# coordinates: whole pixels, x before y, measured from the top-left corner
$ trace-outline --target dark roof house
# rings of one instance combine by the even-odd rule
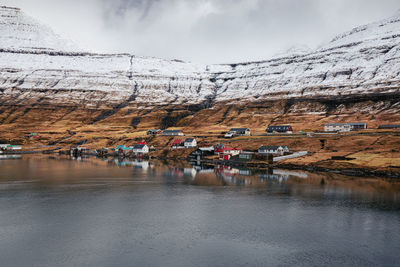
[[[231,131],[229,132],[241,132],[250,131],[250,129],[248,128],[233,128],[229,130]]]
[[[134,150],[146,148],[145,147],[148,145],[144,144],[138,144],[133,147]]]
[[[277,125],[279,126],[268,126],[267,130],[266,131],[266,132],[271,133],[275,132],[284,133],[289,132],[293,132],[293,130],[291,126],[289,125],[279,125],[281,126]]]
[[[167,136],[180,136],[185,135],[179,130],[164,130],[162,134],[162,135]]]
[[[381,125],[377,128],[380,129],[400,129],[400,125],[393,124],[391,125]]]
[[[286,152],[289,152],[289,147],[287,146],[266,146],[262,145],[264,146],[259,147],[258,152],[261,154],[278,154],[282,155]]]

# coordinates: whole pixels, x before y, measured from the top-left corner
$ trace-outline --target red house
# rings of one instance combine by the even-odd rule
[[[219,144],[215,146],[214,153],[217,154],[223,153],[225,149],[225,145],[223,144]]]
[[[238,148],[234,148],[228,147],[223,144],[220,144],[215,147],[214,153],[218,155],[220,160],[228,160],[233,156],[239,155],[242,151],[242,149]]]
[[[174,141],[171,146],[171,148],[177,148],[182,146],[183,148],[183,140],[181,139],[178,139],[174,140]]]

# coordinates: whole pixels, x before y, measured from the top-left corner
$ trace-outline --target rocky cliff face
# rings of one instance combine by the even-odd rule
[[[391,122],[399,120],[400,97],[400,14],[385,20],[356,28],[337,37],[328,44],[314,51],[282,56],[265,61],[222,65],[204,65],[122,54],[111,55],[86,53],[53,33],[49,28],[28,17],[19,9],[0,6],[0,124],[20,123],[22,128],[28,117],[31,122],[43,117],[46,109],[66,111],[58,117],[63,118],[72,112],[82,111],[75,116],[85,123],[96,123],[112,118],[123,121],[129,127],[188,125],[198,125],[196,114],[204,109],[202,120],[209,120],[209,124],[239,124],[238,117],[250,118],[261,109],[267,119],[258,120],[258,124],[263,125],[275,120],[267,114],[320,114],[324,116],[348,114],[357,114],[361,112],[393,114]],[[218,110],[221,114],[212,121],[208,108]],[[151,117],[153,123],[143,123],[145,116]],[[121,110],[130,110],[122,116],[126,119],[121,120]],[[233,105],[225,111],[222,105]],[[38,110],[37,116],[28,115]],[[158,108],[156,115],[149,114]]]
[[[141,104],[197,104],[207,100],[220,101],[249,101],[294,98],[323,97],[382,93],[387,94],[400,93],[400,15],[375,23],[357,28],[336,38],[330,43],[314,52],[272,59],[267,61],[226,65],[212,65],[206,66],[176,61],[170,61],[153,58],[145,58],[128,55],[104,55],[79,52],[74,47],[57,36],[48,28],[39,24],[18,9],[0,7],[0,86],[2,102],[11,104],[24,103],[32,103],[40,99],[49,103],[94,106],[116,104],[126,101]]]

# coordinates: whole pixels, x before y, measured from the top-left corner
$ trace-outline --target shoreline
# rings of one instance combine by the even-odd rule
[[[213,165],[220,165],[234,167],[243,167],[253,169],[264,169],[277,168],[289,170],[298,170],[307,171],[313,173],[318,173],[322,172],[327,173],[340,174],[353,177],[387,178],[400,179],[400,167],[398,171],[388,170],[383,170],[379,168],[369,167],[364,168],[362,167],[348,167],[342,166],[338,163],[339,166],[332,168],[324,166],[318,166],[312,163],[308,164],[278,163],[275,163],[271,165],[264,162],[254,162],[230,161],[224,161],[209,159],[201,159],[200,161],[186,157],[154,156],[145,155],[141,157],[124,156],[123,159],[136,159],[149,160],[153,159],[162,160],[183,161],[190,162],[198,162]],[[56,148],[51,150],[37,151],[26,151],[4,152],[0,155],[30,155],[39,154],[50,155],[48,154],[66,155],[71,156],[68,151],[60,150],[63,148]],[[101,158],[101,156],[90,153],[88,154],[83,154],[80,156],[97,157]],[[114,158],[118,158],[118,156],[112,155],[103,156],[103,158],[113,157]]]

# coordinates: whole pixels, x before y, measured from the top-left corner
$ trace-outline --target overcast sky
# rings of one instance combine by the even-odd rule
[[[394,15],[400,8],[400,0],[0,0],[0,4],[22,8],[26,13],[51,26],[56,32],[73,41],[81,48],[89,51],[110,53],[127,52],[137,55],[176,59],[202,63],[227,63],[267,59],[295,46],[306,46],[313,49],[331,40],[334,36],[357,26]]]

